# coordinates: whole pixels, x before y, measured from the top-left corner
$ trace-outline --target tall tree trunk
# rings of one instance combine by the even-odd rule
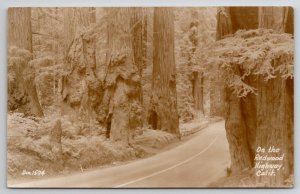
[[[253,167],[259,161],[254,160],[257,153],[256,150],[259,146],[267,150],[273,146],[280,149],[280,153],[267,153],[268,156],[282,156],[284,153],[284,160],[279,162],[284,166],[279,172],[276,172],[276,176],[257,176],[257,183],[267,186],[283,186],[284,182],[293,172],[293,166],[291,161],[293,161],[293,79],[284,79],[278,74],[276,78],[266,81],[263,76],[252,75],[245,77],[243,81],[247,84],[257,89],[257,95],[249,94],[244,98],[237,98],[230,89],[226,87],[226,133],[230,149],[232,168],[233,172],[240,173],[244,168]],[[280,32],[284,32],[293,33],[292,25],[293,21],[291,17],[292,13],[292,9],[288,8],[270,7],[260,7],[258,13],[255,7],[247,10],[236,8],[234,9],[230,8],[231,19],[233,27],[233,33],[239,29],[251,29],[259,27],[273,29]],[[284,63],[284,55],[274,60],[272,65],[275,69],[279,65]],[[238,69],[234,69],[236,75],[240,76],[245,73]],[[251,21],[248,19],[253,17],[258,18]],[[280,164],[276,162],[269,162],[275,164]],[[238,68],[238,63],[234,65]],[[245,19],[248,15],[249,18]]]
[[[142,126],[141,111],[141,99],[140,74],[138,66],[135,62],[133,44],[132,31],[132,17],[134,13],[132,8],[110,8],[108,11],[108,16],[110,19],[107,26],[108,31],[107,54],[106,53],[107,61],[107,67],[106,76],[104,82],[106,89],[105,91],[103,104],[108,106],[106,109],[106,118],[111,118],[111,122],[107,122],[112,126],[107,126],[110,131],[110,138],[114,140],[121,140],[125,142],[131,142],[133,131]]]
[[[263,176],[257,177],[257,182],[262,183],[266,186],[283,186],[285,181],[293,172],[293,168],[289,161],[293,161],[293,85],[293,80],[286,80],[281,78],[279,73],[276,78],[266,81],[261,75],[258,80],[259,83],[257,99],[257,116],[256,139],[256,147],[261,147],[267,150],[271,147],[278,148],[281,150],[277,153],[266,153],[269,155],[267,156],[280,157],[284,154],[283,161],[271,161],[267,163],[283,165],[281,170],[277,171],[275,176]],[[280,58],[274,61],[275,66],[282,64],[285,58]]]
[[[71,25],[66,27],[66,30],[69,26],[71,33],[69,38],[73,38],[67,52],[66,59],[69,69],[69,73],[62,78],[63,88],[62,90],[63,106],[62,110],[63,114],[72,112],[72,114],[75,114],[75,118],[89,123],[96,118],[95,112],[97,112],[102,99],[102,84],[96,75],[96,41],[94,37],[95,29],[91,29],[83,31],[79,34],[75,31],[82,27],[87,27],[95,22],[95,13],[92,8],[75,8],[67,8],[63,11],[66,14],[74,13],[73,17],[69,18]]]
[[[226,90],[226,98],[227,104],[226,119],[225,126],[227,139],[229,143],[230,154],[231,158],[231,169],[233,174],[237,174],[241,172],[245,169],[251,169],[251,161],[248,144],[247,143],[247,136],[245,122],[244,124],[241,108],[241,99],[235,96],[231,90],[228,87]]]
[[[154,47],[153,66],[152,95],[151,104],[152,102],[152,115],[155,115],[157,119],[152,121],[152,126],[156,126],[158,130],[159,129],[174,133],[180,136],[179,127],[179,120],[177,108],[176,78],[176,72],[174,52],[174,17],[172,8],[154,8]]]
[[[29,51],[32,57],[32,43],[31,20],[31,8],[10,8],[8,12],[9,26],[9,47],[15,46],[21,49],[25,49]],[[18,75],[21,75],[16,78],[16,83],[14,83],[18,89],[23,91],[11,91],[14,93],[19,93],[24,95],[24,98],[30,98],[25,103],[29,102],[29,104],[20,104],[17,106],[21,106],[25,105],[29,108],[24,108],[31,110],[26,114],[32,114],[36,116],[43,116],[43,112],[38,99],[35,82],[35,74],[34,71],[36,70],[29,66],[28,62],[27,60],[23,66],[19,65],[19,67],[14,67],[15,71],[18,71]],[[8,89],[11,90],[11,88]]]

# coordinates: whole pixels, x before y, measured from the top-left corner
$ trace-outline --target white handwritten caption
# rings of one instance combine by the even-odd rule
[[[45,171],[46,170],[34,170],[30,171],[26,170],[23,170],[21,174],[24,176],[44,176],[46,174]]]
[[[285,155],[284,153],[280,154],[280,149],[273,146],[272,146],[267,149],[260,147],[257,148],[255,158],[254,157],[255,162],[256,176],[275,176],[277,172],[283,169],[284,169],[283,164],[283,162]]]

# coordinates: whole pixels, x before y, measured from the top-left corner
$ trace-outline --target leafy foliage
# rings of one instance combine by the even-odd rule
[[[198,58],[198,60],[204,62],[207,66],[207,68],[220,67],[218,71],[212,72],[213,77],[217,74],[221,74],[226,85],[231,88],[238,97],[245,97],[250,93],[255,94],[256,89],[255,86],[248,85],[245,80],[249,75],[262,76],[267,81],[280,75],[284,79],[292,79],[294,76],[293,65],[294,67],[294,45],[292,36],[288,34],[274,32],[273,30],[261,29],[256,30],[251,30],[247,31],[243,30],[238,31],[232,36],[221,40],[209,45],[208,50],[206,55],[201,55],[202,58]]]

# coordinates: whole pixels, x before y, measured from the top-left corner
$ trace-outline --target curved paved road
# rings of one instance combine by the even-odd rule
[[[151,157],[139,160],[123,165],[99,169],[94,169],[91,171],[64,176],[51,178],[32,182],[23,183],[15,185],[8,185],[9,187],[22,188],[34,187],[43,188],[47,187],[62,188],[79,188],[120,188],[127,187],[131,188],[138,187],[142,188],[157,187],[206,187],[211,183],[226,175],[225,169],[230,163],[229,151],[224,126],[224,121],[215,123],[195,134],[193,138],[174,148]]]

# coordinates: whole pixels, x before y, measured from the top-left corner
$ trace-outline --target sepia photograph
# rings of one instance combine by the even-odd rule
[[[10,7],[7,11],[7,80],[7,187],[12,188],[294,188],[294,9],[288,6],[234,7]]]

